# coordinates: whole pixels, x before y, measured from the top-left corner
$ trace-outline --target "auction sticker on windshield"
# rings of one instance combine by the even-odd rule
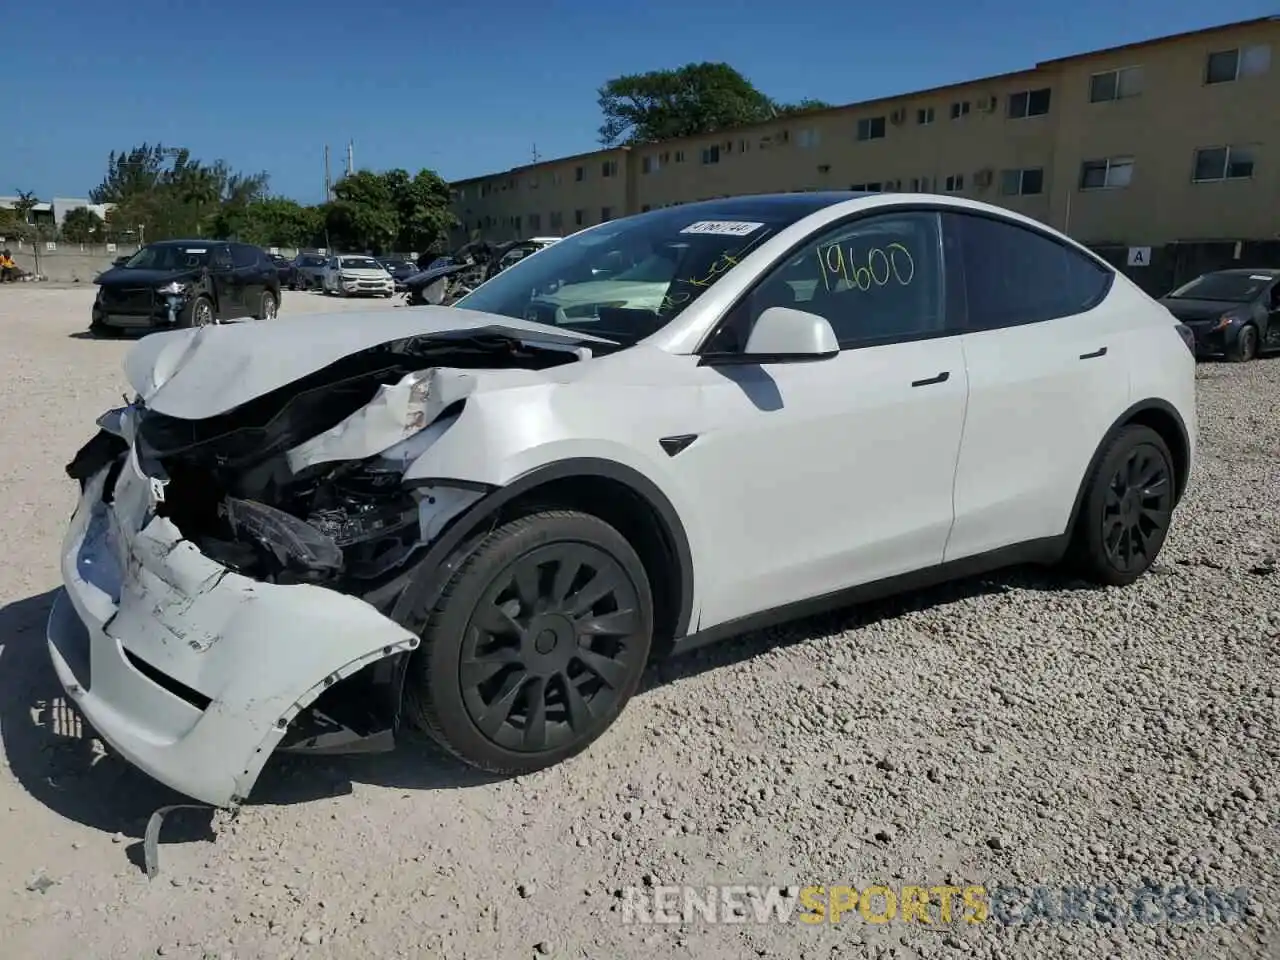
[[[690,224],[679,232],[683,234],[703,234],[742,237],[750,234],[765,225],[763,223],[735,221],[700,221]]]

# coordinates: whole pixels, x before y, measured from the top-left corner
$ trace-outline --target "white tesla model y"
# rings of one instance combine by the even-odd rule
[[[1009,211],[952,197],[807,193],[727,199],[663,209],[587,228],[516,263],[452,306],[310,316],[161,333],[139,343],[125,364],[136,398],[99,419],[100,430],[67,467],[83,492],[62,549],[63,590],[48,621],[50,655],[68,694],[117,752],[171,787],[216,805],[239,804],[273,751],[387,745],[403,720],[420,725],[465,762],[500,773],[531,772],[579,753],[608,728],[636,689],[648,660],[804,612],[1018,562],[1072,563],[1081,576],[1120,586],[1142,575],[1161,549],[1195,456],[1194,361],[1186,328],[1123,276],[1062,234]]]

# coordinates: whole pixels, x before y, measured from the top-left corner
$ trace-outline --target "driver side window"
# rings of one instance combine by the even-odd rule
[[[737,352],[743,350],[757,318],[769,307],[787,307],[820,315],[830,322],[842,350],[934,335],[945,330],[939,215],[931,211],[906,211],[875,214],[822,233],[782,261],[739,303],[706,348],[711,352]]]
[[[226,245],[213,247],[211,264],[215,269],[222,270],[230,269],[232,265],[232,260],[230,250]]]

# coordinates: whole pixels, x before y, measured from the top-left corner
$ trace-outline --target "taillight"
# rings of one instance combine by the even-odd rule
[[[1195,355],[1195,339],[1193,331],[1187,326],[1181,323],[1176,323],[1175,328],[1186,346],[1193,356]]]

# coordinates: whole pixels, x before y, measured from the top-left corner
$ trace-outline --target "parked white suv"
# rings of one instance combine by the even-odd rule
[[[1194,359],[1187,328],[1103,261],[1049,227],[1006,210],[953,197],[803,193],[718,200],[663,209],[585,229],[500,272],[452,307],[305,316],[156,334],[134,346],[125,366],[137,398],[100,418],[100,431],[67,467],[84,490],[61,552],[65,588],[49,615],[49,652],[68,695],[114,750],[171,787],[218,806],[240,803],[274,749],[355,749],[388,739],[403,720],[419,725],[465,762],[504,774],[537,770],[581,752],[607,729],[636,690],[649,660],[807,612],[1019,562],[1060,563],[1098,584],[1124,585],[1144,574],[1159,552],[1195,461]],[[655,253],[677,251],[660,298],[633,279],[608,276]]]
[[[322,274],[322,289],[326,293],[342,296],[369,295],[389,297],[394,294],[394,279],[383,265],[369,256],[339,255],[329,258]]]

